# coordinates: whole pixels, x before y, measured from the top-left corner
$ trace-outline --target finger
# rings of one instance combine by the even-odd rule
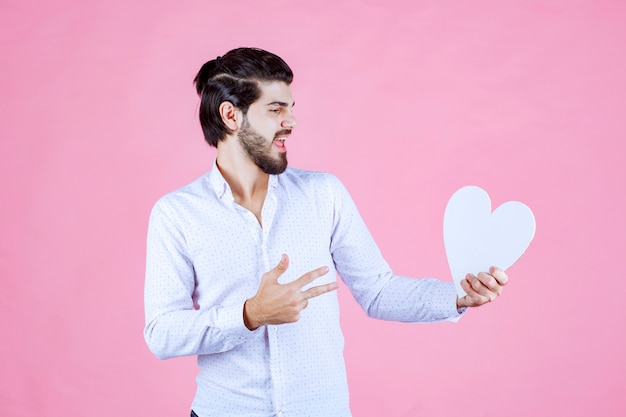
[[[480,272],[477,277],[478,281],[485,287],[490,291],[495,292],[499,292],[501,288],[501,286],[499,282],[493,276],[489,274],[484,272]]]
[[[279,277],[288,269],[289,263],[289,259],[286,254],[282,254],[281,258],[279,262],[276,267],[269,271],[264,274],[264,279],[270,279],[275,282],[277,282]]]
[[[309,272],[305,274],[299,278],[293,281],[293,285],[301,289],[312,282],[316,279],[328,273],[330,269],[326,266],[321,267]]]
[[[457,304],[460,307],[464,307],[469,306],[471,305],[470,294],[474,294],[474,291],[469,283],[467,279],[460,280],[460,284],[466,295],[458,299]]]
[[[467,294],[474,291],[469,282],[470,277],[474,277],[470,274],[469,273],[465,280],[464,279],[460,281],[461,286],[466,293]]]
[[[475,307],[484,304],[488,302],[488,298],[484,297],[475,290],[471,283],[471,279],[477,279],[472,274],[468,274],[465,279],[461,280],[460,283],[466,294],[465,296],[460,298],[457,302],[457,305],[461,307]]]
[[[481,281],[478,277],[472,274],[467,274],[465,278],[466,281],[471,290],[472,293],[482,294],[487,290],[489,290],[487,288]]]
[[[470,291],[467,292],[472,301],[475,306],[484,304],[493,300],[498,296],[486,286],[478,277],[471,274],[468,274],[466,278]],[[479,273],[478,276],[480,277],[483,273]]]
[[[498,281],[501,286],[506,285],[508,282],[508,275],[502,270],[496,267],[491,266],[490,270],[490,274]]]
[[[330,292],[337,289],[339,285],[335,282],[330,283],[310,288],[303,292],[303,296],[308,299]]]

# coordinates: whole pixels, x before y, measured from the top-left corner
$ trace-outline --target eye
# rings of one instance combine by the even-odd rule
[[[271,108],[270,111],[274,113],[279,113],[281,109],[282,108]]]

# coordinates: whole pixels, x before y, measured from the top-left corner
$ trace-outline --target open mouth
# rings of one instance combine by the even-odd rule
[[[285,143],[288,137],[290,132],[285,135],[276,136],[273,142],[274,146],[276,146],[277,149],[282,152],[286,152],[287,150]]]
[[[285,145],[285,138],[278,138],[274,140],[274,144],[279,151],[286,152],[287,149]]]

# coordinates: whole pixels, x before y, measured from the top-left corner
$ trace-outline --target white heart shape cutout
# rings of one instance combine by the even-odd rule
[[[490,266],[496,266],[504,270],[512,266],[523,254],[530,244],[535,234],[535,218],[530,208],[521,202],[513,201],[506,202],[491,213],[491,200],[484,190],[476,186],[466,186],[454,193],[447,204],[444,216],[444,242],[449,265],[459,298],[466,295],[460,284],[468,273],[477,274],[482,271],[488,271]]]

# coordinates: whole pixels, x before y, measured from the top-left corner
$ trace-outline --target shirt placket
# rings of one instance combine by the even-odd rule
[[[281,346],[279,337],[280,331],[280,326],[276,325],[269,325],[267,328],[269,347],[270,371],[273,390],[272,396],[275,410],[278,417],[284,416],[285,391],[286,385],[281,358]],[[262,210],[262,236],[261,249],[264,266],[264,271],[268,271],[274,267],[277,260],[270,257],[271,231],[277,207],[277,198],[272,188],[270,188]]]
[[[264,203],[261,217],[262,221],[261,234],[262,232],[261,245],[261,249],[264,268],[264,272],[268,271],[273,268],[272,261],[277,262],[277,260],[271,260],[269,251],[270,239],[270,235],[274,218],[276,213],[277,200],[275,195],[270,189]]]

